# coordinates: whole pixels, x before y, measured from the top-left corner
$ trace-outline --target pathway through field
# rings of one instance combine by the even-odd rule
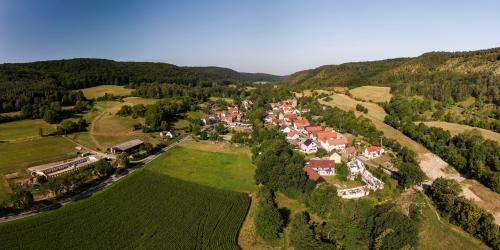
[[[354,111],[357,117],[362,116],[370,119],[378,130],[382,131],[387,138],[391,138],[396,140],[402,145],[410,148],[417,152],[420,161],[419,165],[431,181],[441,177],[452,179],[459,181],[463,190],[462,195],[471,200],[484,209],[493,214],[496,223],[500,225],[500,194],[493,192],[488,188],[476,181],[471,179],[466,179],[459,174],[455,169],[451,167],[443,160],[438,156],[431,152],[422,145],[413,140],[394,128],[384,123],[384,119],[386,114],[382,107],[374,103],[358,101],[344,94],[335,94],[331,96],[332,100],[328,101],[321,99],[318,100],[321,104],[329,106],[335,106],[346,111]],[[367,114],[356,111],[356,104],[361,104],[369,110]]]
[[[106,150],[103,147],[95,137],[95,125],[100,118],[104,115],[104,112],[102,112],[92,120],[91,125],[90,132],[89,130],[90,136],[92,141],[98,149],[102,150]]]

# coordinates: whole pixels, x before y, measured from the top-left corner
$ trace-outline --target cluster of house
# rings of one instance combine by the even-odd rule
[[[297,103],[296,99],[289,99],[271,104],[273,110],[268,113],[264,120],[267,123],[275,125],[280,127],[282,132],[286,134],[287,141],[306,154],[316,153],[320,147],[330,154],[323,158],[313,158],[305,165],[304,170],[309,178],[319,184],[325,181],[322,176],[326,176],[335,175],[335,165],[345,161],[349,167],[349,178],[354,179],[358,174],[367,185],[351,189],[338,189],[339,196],[346,198],[357,198],[368,194],[370,190],[375,190],[383,188],[384,183],[372,175],[364,166],[363,162],[357,158],[361,156],[365,159],[371,159],[376,158],[385,153],[383,147],[371,146],[365,148],[361,155],[358,156],[358,150],[354,147],[347,147],[348,141],[346,137],[342,134],[337,132],[331,128],[312,124],[305,118],[301,116],[309,110],[301,110],[297,108]]]
[[[236,106],[226,108],[228,109],[221,111],[217,111],[210,115],[205,115],[201,120],[204,125],[210,125],[222,122],[226,123],[228,127],[233,128],[248,129],[252,128],[251,124],[243,123],[243,119],[245,116],[245,112]],[[249,100],[242,101],[242,105],[246,111],[250,108],[253,103]]]

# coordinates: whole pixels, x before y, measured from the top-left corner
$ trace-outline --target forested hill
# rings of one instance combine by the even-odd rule
[[[401,58],[377,61],[348,63],[337,65],[328,65],[314,69],[297,72],[285,78],[282,83],[294,88],[319,88],[337,86],[343,86],[352,87],[370,84],[392,86],[398,91],[411,95],[415,94],[428,96],[438,100],[449,98],[459,100],[469,96],[478,97],[486,101],[500,103],[500,47],[491,49],[465,52],[430,52],[414,58]]]
[[[103,84],[120,84],[153,82],[187,84],[194,84],[204,82],[233,83],[238,82],[243,82],[247,83],[257,81],[276,81],[282,79],[278,76],[263,74],[241,73],[227,68],[211,67],[180,67],[175,65],[164,63],[138,62],[120,62],[102,59],[71,59],[67,60],[44,61],[28,63],[0,64],[0,83],[18,83],[22,84],[42,82],[47,83],[53,83],[58,86],[70,89],[75,89],[93,86]]]

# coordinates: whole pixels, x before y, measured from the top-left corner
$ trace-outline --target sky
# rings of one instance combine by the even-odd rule
[[[0,0],[0,63],[21,62],[74,58],[103,58],[121,61],[144,61],[165,62],[183,66],[215,66],[226,67],[245,72],[260,72],[283,75],[328,64],[413,56],[432,51],[459,51],[491,48],[500,46],[500,0],[442,1],[409,0],[405,1],[371,0],[330,1],[316,0],[230,0],[204,1],[184,0],[180,1],[90,0]]]

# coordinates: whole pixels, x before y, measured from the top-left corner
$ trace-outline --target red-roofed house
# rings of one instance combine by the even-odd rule
[[[288,122],[292,122],[290,121],[295,120],[299,117],[295,114],[291,113],[286,113],[284,116],[284,120]]]
[[[305,127],[310,125],[308,120],[302,119],[304,120],[300,119],[298,119],[293,122],[294,124],[294,128],[297,130],[302,130],[302,132],[305,128]]]
[[[321,126],[317,126],[313,125],[311,126],[307,126],[305,127],[305,131],[309,134],[320,132],[322,130]]]
[[[299,139],[299,134],[293,131],[289,132],[288,131],[286,139],[289,140],[294,140]]]
[[[337,133],[335,132],[329,131],[331,132],[326,132],[322,131],[324,132],[318,132],[317,135],[317,140],[321,142],[325,142],[331,139],[337,139]]]
[[[321,142],[321,146],[327,151],[330,152],[334,150],[340,150],[346,148],[347,143],[348,145],[347,139],[343,138],[339,138],[335,139],[330,139],[325,142]]]
[[[310,167],[309,166],[305,166],[304,169],[304,171],[310,180],[314,181],[317,184],[321,184],[319,183],[325,182],[324,178],[322,177],[315,171]]]
[[[310,167],[319,174],[322,175],[328,176],[333,175],[335,175],[335,162],[331,160],[325,159],[311,159],[307,165],[308,166]]]
[[[342,158],[346,159],[347,160],[354,158],[357,154],[358,153],[356,149],[357,148],[350,146],[352,147],[348,147],[343,150],[342,150],[341,154]]]
[[[366,148],[363,153],[364,156],[370,159],[376,158],[384,154],[384,150],[382,147],[374,146],[370,146]]]

